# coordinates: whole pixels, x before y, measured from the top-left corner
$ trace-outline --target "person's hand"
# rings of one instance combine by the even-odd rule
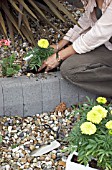
[[[51,47],[55,50],[53,51],[56,52],[58,51],[57,45],[54,44],[49,46]]]
[[[53,55],[48,58],[48,59],[44,61],[42,65],[38,70],[38,72],[39,72],[44,69],[45,69],[45,72],[47,72],[55,68],[59,65],[59,62],[56,58],[56,54],[53,54]]]

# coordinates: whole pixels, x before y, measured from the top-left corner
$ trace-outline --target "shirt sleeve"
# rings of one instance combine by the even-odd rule
[[[73,47],[76,52],[80,54],[83,53],[89,52],[89,51],[93,50],[99,46],[105,43],[111,38],[112,34],[112,1],[102,16],[89,31],[84,34],[83,34],[79,37],[73,42]]]
[[[86,30],[91,26],[91,20],[89,16],[88,17],[88,12],[86,12],[79,18],[78,22],[81,27],[81,28],[77,25],[76,25],[72,28],[70,28],[70,29],[66,34],[63,39],[67,40],[71,42],[74,42],[80,35],[82,33]]]

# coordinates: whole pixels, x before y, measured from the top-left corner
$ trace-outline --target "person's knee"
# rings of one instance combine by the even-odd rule
[[[86,68],[86,65],[83,61],[81,57],[79,55],[79,59],[76,55],[76,57],[74,56],[72,56],[70,57],[63,62],[60,68],[60,71],[62,75],[65,79],[67,79],[71,81],[76,81],[76,82],[81,80],[81,82],[83,78],[82,74],[83,70],[84,72]]]
[[[69,72],[69,68],[67,66],[66,62],[63,62],[60,67],[60,71],[63,77],[67,77],[66,76],[68,77]]]
[[[61,73],[64,78],[70,81],[75,83],[84,81],[88,79],[87,75],[86,77],[87,74],[85,70],[87,69],[86,66],[87,65],[81,65],[77,67],[76,66],[76,65],[72,63],[73,64],[69,64],[68,62],[63,62],[60,68]]]

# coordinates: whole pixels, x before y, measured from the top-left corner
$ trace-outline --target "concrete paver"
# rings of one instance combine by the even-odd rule
[[[3,94],[4,98],[3,103],[4,101],[3,105],[4,115],[9,116],[16,116],[18,115],[23,116],[23,101],[22,90],[21,81],[20,83],[19,79],[13,78],[8,78],[10,79],[6,78],[8,79],[3,79],[2,82]]]
[[[59,81],[58,77],[51,77],[45,80],[41,80],[42,86],[43,103],[43,112],[52,111],[53,111],[56,106],[60,103],[60,92]]]
[[[21,79],[23,94],[23,103],[24,107],[23,114],[25,116],[31,116],[42,112],[42,97],[41,84],[40,80],[39,82],[34,79],[35,78],[31,78],[29,79],[24,77],[24,78]]]
[[[45,75],[45,78],[39,78],[37,82],[36,80],[38,79],[30,77],[30,80],[28,77],[24,76],[16,78],[1,78],[0,81],[0,116],[3,115],[11,115],[30,116],[34,115],[38,113],[47,112],[53,111],[57,105],[61,102],[65,102],[67,105],[67,107],[71,107],[70,106],[83,101],[86,99],[86,96],[90,96],[88,97],[93,98],[97,97],[95,95],[85,91],[85,90],[81,89],[74,85],[68,82],[67,80],[63,79],[59,72],[54,72],[56,73],[50,73],[47,75]]]
[[[0,116],[3,116],[4,115],[3,110],[3,96],[2,87],[0,83]]]

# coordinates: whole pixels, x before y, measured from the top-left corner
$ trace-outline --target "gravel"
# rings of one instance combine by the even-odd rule
[[[0,148],[0,170],[54,170],[64,170],[66,165],[66,161],[68,156],[68,152],[64,153],[61,151],[67,147],[67,143],[64,139],[68,136],[68,134],[72,127],[75,121],[75,120],[72,116],[68,116],[74,111],[71,109],[67,109],[65,104],[61,103],[55,110],[56,111],[47,113],[37,114],[31,117],[0,117],[0,136],[1,134],[3,140],[2,141]],[[30,155],[32,151],[39,148],[43,145],[53,141],[56,140],[60,143],[60,147],[50,152],[39,157],[34,157]]]

